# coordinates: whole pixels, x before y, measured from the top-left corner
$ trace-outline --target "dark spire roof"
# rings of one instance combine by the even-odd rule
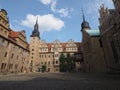
[[[39,34],[40,34],[39,31],[38,18],[36,20],[36,24],[34,25],[34,29],[32,33],[31,37],[39,37],[40,39]]]
[[[84,13],[82,8],[82,10],[83,22],[81,24],[82,29],[80,30],[86,29],[90,29],[89,24],[85,19]]]
[[[82,11],[83,21],[85,21],[85,19],[83,9],[82,7]]]

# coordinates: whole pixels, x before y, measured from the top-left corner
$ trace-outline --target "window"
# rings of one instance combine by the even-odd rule
[[[17,59],[18,61],[19,57],[17,54]]]
[[[50,61],[47,63],[50,64]]]
[[[57,68],[56,71],[59,71]]]
[[[6,68],[6,63],[2,63],[1,67],[1,71],[2,70]]]
[[[30,64],[31,68],[33,65],[31,62]]]
[[[41,58],[41,55],[38,56]]]
[[[1,22],[4,24],[4,21]]]
[[[1,71],[2,69],[3,71],[4,63],[2,63],[1,67]]]
[[[2,46],[6,45],[5,44],[5,40],[3,38],[2,40]]]
[[[7,57],[7,51],[4,56],[5,57]]]
[[[1,28],[1,31],[3,31],[3,28]]]
[[[101,47],[103,47],[101,39],[99,39],[100,48]]]
[[[58,64],[58,61],[56,61],[56,64]]]
[[[7,42],[7,46],[8,48],[10,43],[8,42]]]
[[[15,64],[15,69],[19,68],[18,67],[18,64]]]
[[[50,59],[50,54],[49,57]]]
[[[12,69],[13,65],[14,64],[9,64],[9,69]]]
[[[56,54],[55,53],[55,57],[58,57],[60,55]]]
[[[43,54],[42,57],[43,59]]]
[[[7,31],[5,31],[5,34],[7,34]]]
[[[15,57],[14,56],[14,54],[12,54],[11,58]]]

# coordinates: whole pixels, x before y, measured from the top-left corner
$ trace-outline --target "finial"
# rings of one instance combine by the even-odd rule
[[[85,21],[84,13],[83,8],[81,8],[83,17],[83,21]]]
[[[38,15],[36,19],[36,24],[38,24]]]

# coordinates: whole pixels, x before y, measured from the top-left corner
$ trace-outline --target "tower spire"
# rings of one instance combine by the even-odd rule
[[[84,12],[83,13],[83,8],[81,9],[82,11],[83,22],[81,23],[81,27],[82,27],[81,31],[84,29],[90,29],[89,24],[85,19]]]
[[[36,24],[38,24],[38,15],[36,19]]]
[[[38,18],[37,16],[36,21],[36,23],[35,23],[33,32],[32,33],[31,37],[36,37],[37,36],[40,40],[40,36],[38,35],[40,35],[39,31]]]
[[[38,22],[38,16],[36,19],[36,23],[34,27],[35,28],[33,29],[38,31],[39,27]]]
[[[83,20],[84,23],[85,19],[83,8],[81,8],[82,12]]]

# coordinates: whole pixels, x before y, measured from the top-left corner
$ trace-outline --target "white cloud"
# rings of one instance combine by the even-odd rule
[[[98,27],[99,25],[98,17],[99,18],[100,17],[99,14],[99,10],[101,5],[104,4],[105,7],[110,8],[108,9],[114,8],[112,1],[113,0],[93,0],[93,2],[90,2],[86,4],[84,9],[87,9],[85,10],[86,14],[91,15],[92,15],[91,20],[92,18],[92,22],[95,26],[95,23]]]
[[[57,30],[58,31],[62,28],[64,27],[64,22],[58,18],[54,17],[52,14],[42,15],[44,16],[38,15],[35,16],[31,14],[28,14],[26,18],[26,20],[22,20],[21,24],[28,27],[33,28],[36,21],[36,18],[38,18],[39,30],[43,32],[46,31]]]
[[[20,31],[24,29],[19,26],[20,25],[11,24],[10,23],[10,28],[15,31]]]
[[[93,2],[89,2],[87,5],[86,3],[87,7],[86,5],[87,9],[87,13],[89,14],[94,13],[98,13],[98,10],[103,3],[105,6],[105,7],[112,8],[113,8],[113,5],[112,0],[94,0]]]
[[[57,11],[60,15],[61,17],[65,17],[69,16],[69,10],[68,12],[67,8],[63,8]]]
[[[55,0],[40,0],[40,2],[46,5],[47,5],[53,2]]]
[[[50,5],[51,10],[52,12],[60,14],[61,17],[69,17],[69,13],[73,11],[73,8],[70,9],[72,10],[68,10],[68,8],[63,8],[57,9],[57,0],[40,0],[41,2],[42,3],[46,5]]]
[[[73,11],[73,10],[72,8],[69,12],[68,8],[63,8],[59,9],[55,8],[57,7],[57,1],[53,1],[51,4],[51,10],[55,13],[59,13],[61,17],[69,17],[69,13]]]
[[[56,8],[57,2],[55,1],[53,2],[52,2],[51,6],[51,10],[54,12],[56,12]]]

